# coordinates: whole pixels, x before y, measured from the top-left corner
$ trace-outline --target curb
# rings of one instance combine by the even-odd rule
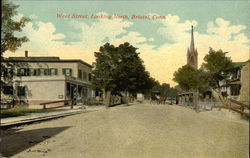
[[[83,111],[69,112],[70,113],[57,114],[45,116],[42,116],[34,118],[20,120],[6,123],[1,123],[0,128],[3,129],[3,128],[7,128],[11,127],[16,126],[27,124],[33,123],[35,122],[48,120],[62,117],[78,114],[86,112],[86,110],[81,110]]]

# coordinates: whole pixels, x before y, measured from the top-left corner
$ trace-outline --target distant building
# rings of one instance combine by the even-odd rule
[[[39,104],[45,102],[63,100],[68,100],[81,101],[91,96],[92,91],[91,87],[92,85],[91,80],[92,66],[89,64],[81,60],[61,59],[58,57],[28,57],[28,51],[25,51],[25,57],[11,57],[7,58],[2,62],[6,64],[13,63],[18,66],[10,68],[3,75],[7,75],[11,73],[14,74],[13,79],[8,84],[3,87],[2,100],[8,101],[9,100],[14,100],[15,102],[24,103],[30,107],[40,107]]]
[[[221,92],[223,97],[231,98],[232,99],[243,102],[244,103],[249,104],[250,100],[250,84],[249,86],[250,80],[250,68],[249,70],[250,64],[250,60],[246,61],[248,62],[233,62],[234,66],[234,68],[227,71],[230,71],[230,75],[224,80],[219,83],[222,85],[222,92]]]
[[[244,65],[241,70],[241,82],[240,97],[240,101],[243,103],[250,105],[250,60],[248,60]]]
[[[190,48],[188,48],[187,53],[187,65],[188,65],[194,68],[194,69],[198,69],[198,54],[197,50],[194,45],[194,41],[193,30],[193,25],[191,28],[191,39]]]

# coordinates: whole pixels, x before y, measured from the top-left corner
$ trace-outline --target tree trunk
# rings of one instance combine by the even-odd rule
[[[196,111],[199,111],[198,101],[199,97],[199,93],[198,90],[194,92],[193,95],[193,104]]]
[[[218,95],[220,100],[224,106],[227,106],[227,104],[222,95],[221,96],[221,92],[220,88],[217,92]]]
[[[105,95],[104,102],[107,109],[110,105],[111,93],[111,91],[105,91]]]
[[[221,94],[221,87],[219,83],[219,81],[216,82],[218,90],[217,93],[219,97],[220,100],[224,106],[228,106],[226,104],[226,102]],[[216,91],[215,90],[215,92],[216,92]]]

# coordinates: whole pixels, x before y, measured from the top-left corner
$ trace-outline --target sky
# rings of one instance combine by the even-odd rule
[[[249,46],[250,33],[249,24],[250,1],[246,0],[223,0],[219,1],[211,0],[200,0],[154,1],[146,0],[113,1],[109,0],[103,1],[98,0],[92,1],[68,1],[64,0],[58,1],[32,0],[14,1],[13,3],[19,5],[18,14],[13,19],[17,20],[24,16],[31,19],[20,33],[16,33],[17,36],[27,36],[30,41],[25,43],[15,52],[6,52],[4,56],[24,56],[24,51],[29,50],[29,56],[58,56],[63,59],[80,59],[90,64],[95,61],[94,52],[99,52],[99,47],[108,42],[116,46],[125,42],[128,42],[137,48],[141,58],[143,59],[146,70],[150,72],[150,75],[162,83],[168,83],[172,86],[178,84],[173,81],[173,73],[187,62],[186,56],[187,49],[190,45],[191,36],[190,33],[192,24],[194,27],[194,40],[198,53],[198,66],[202,64],[204,56],[208,53],[210,46],[215,50],[222,49],[235,62],[244,61],[248,60],[250,55]],[[114,18],[115,14],[123,17],[127,16],[129,18]],[[79,15],[83,18],[76,18],[72,15]],[[148,18],[138,19],[143,16]],[[104,18],[92,18],[97,16]],[[64,18],[58,17],[63,14]],[[157,16],[158,19],[152,18]],[[137,17],[133,19],[133,15]]]

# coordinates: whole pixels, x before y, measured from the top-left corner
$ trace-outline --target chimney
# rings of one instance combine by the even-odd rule
[[[28,57],[28,52],[29,51],[25,50],[25,57]]]

